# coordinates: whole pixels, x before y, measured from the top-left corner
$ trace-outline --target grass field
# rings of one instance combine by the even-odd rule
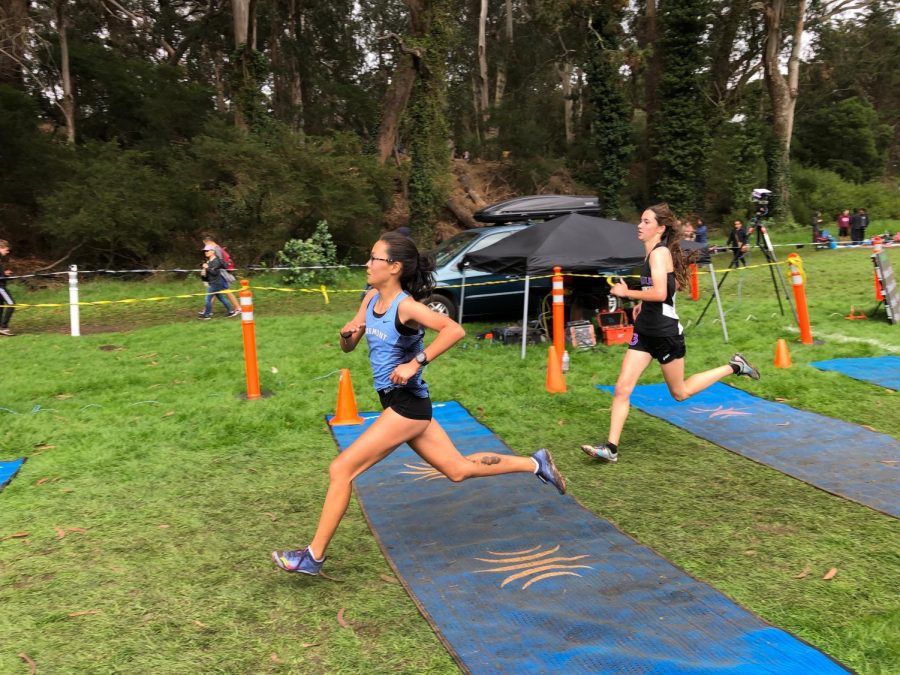
[[[300,546],[312,535],[327,484],[327,466],[337,451],[322,416],[335,408],[338,368],[350,367],[360,409],[377,410],[364,348],[345,356],[337,346],[337,331],[355,307],[357,293],[334,293],[327,307],[320,296],[259,290],[255,299],[261,385],[275,395],[252,403],[238,400],[244,386],[239,320],[195,321],[201,298],[82,308],[83,337],[66,336],[68,308],[33,308],[16,313],[12,328],[21,334],[3,340],[2,459],[30,458],[0,497],[0,673],[28,673],[30,658],[42,673],[452,673],[457,667],[391,573],[354,500],[329,553],[328,578],[296,578],[276,570],[267,556],[270,549]],[[522,455],[549,446],[569,481],[570,493],[589,509],[778,627],[788,630],[861,673],[900,673],[900,527],[897,520],[821,491],[634,410],[622,437],[623,459],[615,466],[593,464],[577,448],[581,442],[605,439],[609,401],[593,385],[615,382],[623,347],[573,353],[567,395],[544,393],[546,348],[532,346],[522,361],[516,348],[483,345],[472,338],[481,326],[471,324],[465,341],[428,368],[434,400],[457,399]],[[847,322],[850,307],[873,309],[872,265],[866,250],[810,251],[804,255],[813,332],[824,344],[801,346],[792,317],[780,315],[768,271],[762,267],[730,275],[722,287],[731,342],[726,346],[712,312],[694,326],[711,288],[705,276],[701,285],[704,302],[679,301],[679,310],[688,329],[688,372],[720,364],[737,348],[762,367],[762,380],[728,382],[762,397],[897,435],[900,404],[897,393],[807,366],[809,360],[900,353],[900,329],[881,318]],[[95,282],[82,284],[83,301],[197,293],[197,279]],[[66,302],[65,286],[29,290],[13,288],[20,303]],[[786,371],[771,367],[777,337],[789,338],[794,366]],[[644,382],[661,381],[658,368],[649,369]],[[345,283],[347,290],[362,285],[358,275]],[[253,285],[275,286],[272,278],[260,278]],[[839,571],[830,582],[821,578],[833,567]],[[900,267],[900,248],[889,253]]]

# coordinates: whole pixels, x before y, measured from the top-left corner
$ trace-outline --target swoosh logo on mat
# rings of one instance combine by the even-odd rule
[[[593,569],[590,565],[572,564],[589,556],[585,554],[572,556],[556,555],[560,550],[561,544],[542,550],[542,544],[526,550],[507,552],[486,551],[493,558],[475,558],[475,560],[496,565],[490,568],[474,570],[478,573],[500,573],[513,572],[505,577],[500,585],[501,589],[511,583],[525,580],[521,587],[522,591],[535,583],[550,578],[562,576],[572,576],[581,577],[581,574],[571,570],[582,569]]]

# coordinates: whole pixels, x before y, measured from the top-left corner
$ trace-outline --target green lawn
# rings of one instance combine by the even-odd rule
[[[0,495],[0,538],[27,531],[28,535],[0,540],[0,673],[28,673],[25,653],[42,673],[387,673],[456,672],[456,666],[391,573],[354,500],[329,553],[328,579],[296,578],[275,570],[267,555],[272,548],[301,546],[312,534],[327,484],[327,466],[337,451],[322,416],[335,408],[338,368],[350,367],[360,409],[377,409],[364,348],[345,356],[337,346],[337,331],[355,307],[357,293],[335,293],[326,307],[321,296],[258,290],[255,301],[261,385],[275,396],[254,402],[240,402],[244,379],[239,320],[195,321],[201,298],[82,308],[83,337],[66,336],[67,308],[24,309],[14,317],[15,338],[4,338],[1,459],[30,456],[19,475]],[[593,385],[615,381],[623,346],[573,354],[566,395],[544,393],[546,348],[530,347],[523,362],[516,348],[483,345],[472,338],[481,326],[471,324],[466,341],[428,368],[435,400],[457,399],[523,455],[545,445],[552,448],[574,496],[591,510],[768,621],[801,637],[861,673],[900,673],[900,527],[897,520],[798,482],[635,410],[624,431],[622,460],[615,466],[593,464],[576,448],[580,442],[605,439],[609,401]],[[721,364],[737,348],[763,369],[760,382],[730,381],[754,394],[896,435],[900,404],[896,393],[805,365],[815,359],[900,353],[900,328],[880,319],[844,321],[851,308],[873,309],[872,264],[863,250],[813,252],[804,248],[813,333],[826,341],[813,347],[798,345],[791,316],[781,316],[766,268],[731,274],[722,287],[732,344],[725,345],[712,309],[699,327],[694,325],[711,287],[704,276],[700,304],[681,299],[679,309],[688,329],[688,372]],[[177,295],[199,291],[197,279],[83,283],[83,300]],[[38,290],[13,289],[21,303],[65,302],[67,291],[62,285]],[[770,367],[777,337],[788,337],[795,366],[786,371]],[[644,381],[661,381],[658,368],[650,368]],[[344,283],[348,289],[361,287],[359,275]],[[275,286],[275,278],[261,278],[254,285]],[[821,579],[832,567],[839,571],[831,581]],[[900,249],[889,254],[900,267]]]

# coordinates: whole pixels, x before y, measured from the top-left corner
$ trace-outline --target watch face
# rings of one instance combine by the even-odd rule
[[[427,357],[426,356],[424,352],[421,352],[416,355],[416,361],[421,364],[425,362]]]

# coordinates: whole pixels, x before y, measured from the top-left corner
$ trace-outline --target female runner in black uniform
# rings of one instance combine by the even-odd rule
[[[581,449],[589,456],[610,462],[618,461],[618,444],[630,407],[630,396],[641,375],[654,358],[659,361],[665,381],[672,396],[678,401],[682,401],[707,388],[724,377],[734,374],[759,379],[759,372],[739,352],[733,355],[728,364],[692,375],[685,380],[684,371],[685,344],[682,327],[675,309],[675,290],[688,284],[688,269],[680,246],[681,234],[675,217],[666,203],[649,207],[643,214],[638,229],[638,237],[644,243],[646,255],[641,278],[641,290],[630,290],[622,280],[613,286],[611,293],[616,296],[641,301],[634,308],[634,335],[624,357],[614,392],[607,443],[603,445],[582,445]]]

